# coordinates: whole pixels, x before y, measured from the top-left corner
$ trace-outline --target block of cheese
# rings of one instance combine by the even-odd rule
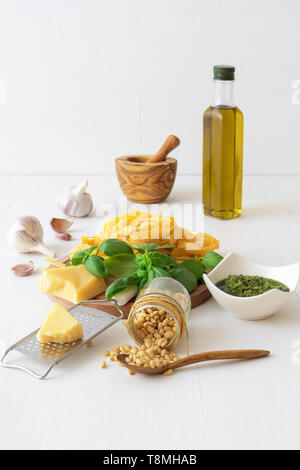
[[[59,344],[69,343],[73,341],[76,341],[82,338],[82,324],[75,319],[69,312],[68,310],[61,306],[57,304],[53,304],[49,313],[44,323],[37,334],[38,341],[43,344],[48,343],[61,343]]]
[[[48,268],[44,269],[39,285],[40,292],[45,293],[50,293],[54,295],[65,299],[73,303],[79,303],[77,302],[88,300],[103,292],[106,287],[104,279],[93,275],[86,269],[84,265],[79,265],[77,266],[73,266],[54,268]]]

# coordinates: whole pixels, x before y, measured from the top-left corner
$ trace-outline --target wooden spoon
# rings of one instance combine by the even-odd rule
[[[214,351],[201,353],[188,356],[184,358],[178,360],[166,366],[159,368],[152,368],[136,366],[128,364],[126,361],[128,354],[121,354],[117,356],[117,360],[130,370],[135,373],[152,374],[161,374],[166,371],[170,369],[174,369],[185,366],[200,362],[216,360],[233,359],[253,359],[265,357],[270,355],[270,351],[264,350],[227,350],[223,351]]]
[[[164,161],[169,153],[174,149],[180,144],[180,142],[179,138],[174,135],[169,135],[166,140],[162,146],[155,155],[148,160],[147,163],[154,163]]]

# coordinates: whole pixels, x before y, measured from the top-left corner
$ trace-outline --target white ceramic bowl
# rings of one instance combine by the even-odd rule
[[[235,253],[229,253],[209,274],[203,276],[205,284],[216,301],[225,309],[229,311],[236,317],[245,320],[261,320],[269,317],[281,308],[295,289],[297,285],[299,276],[299,267],[298,263],[280,267],[270,267],[254,263]],[[286,285],[291,290],[288,292],[284,292],[277,289],[273,289],[265,293],[251,297],[238,297],[227,294],[214,285],[231,274],[257,275],[276,280]]]

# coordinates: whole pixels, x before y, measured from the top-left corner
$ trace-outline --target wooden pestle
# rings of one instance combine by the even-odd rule
[[[156,154],[147,161],[147,163],[154,163],[164,161],[169,153],[174,149],[180,144],[180,139],[174,135],[169,135],[162,146],[161,147]]]

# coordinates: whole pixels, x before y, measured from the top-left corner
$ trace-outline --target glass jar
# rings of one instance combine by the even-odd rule
[[[139,330],[136,326],[136,315],[143,309],[151,308],[164,309],[173,319],[176,326],[176,331],[174,336],[167,345],[165,349],[172,349],[178,344],[186,330],[186,325],[191,309],[191,301],[189,293],[183,285],[172,278],[163,277],[161,278],[156,278],[151,281],[141,290],[134,303],[129,314],[127,323],[128,331],[135,343],[141,346],[144,341]]]

